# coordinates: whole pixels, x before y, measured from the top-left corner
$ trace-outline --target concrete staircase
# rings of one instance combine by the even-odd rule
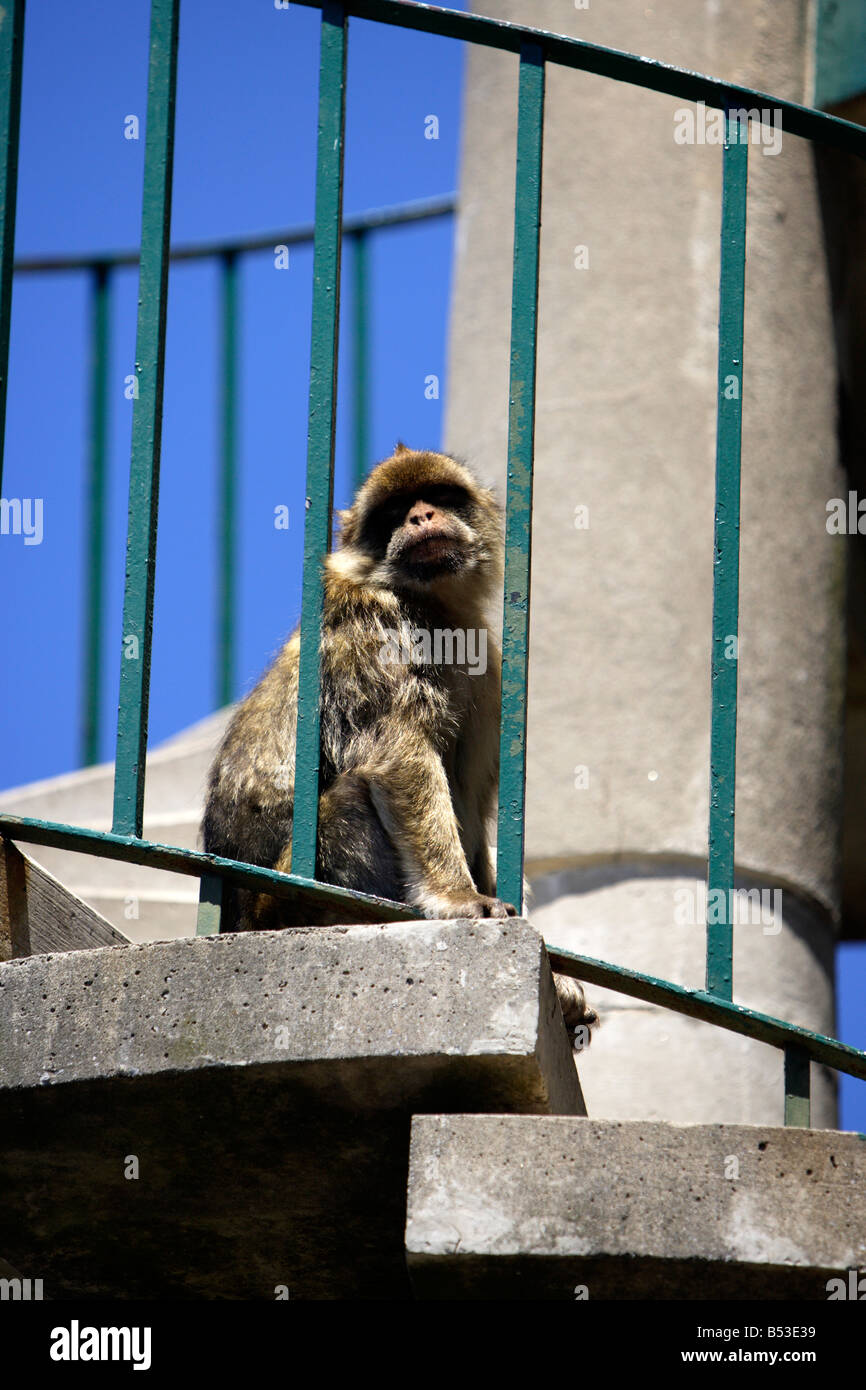
[[[256,933],[36,955],[0,964],[0,1267],[44,1284],[45,1298],[262,1300],[707,1299],[827,1300],[830,1279],[850,1288],[850,1272],[866,1264],[866,1146],[858,1135],[758,1127],[588,1120],[542,940],[527,921],[424,922]]]
[[[403,1249],[411,1115],[445,1110],[578,1115],[585,1110],[543,943],[526,921],[499,922],[430,922],[240,934],[34,957],[0,965],[0,1136],[0,1256],[23,1278],[43,1278],[46,1297],[273,1299],[282,1287],[294,1298],[407,1299],[412,1296]]]
[[[541,935],[528,921],[428,922],[304,929],[195,939],[196,880],[80,855],[6,844],[0,864],[0,1276],[42,1282],[50,1299],[666,1299],[827,1299],[831,1279],[848,1289],[866,1260],[866,1149],[861,1136],[747,1125],[696,1125],[588,1119]],[[148,760],[145,836],[195,847],[206,774],[227,710],[157,748]],[[0,805],[11,812],[104,829],[110,827],[112,767],[102,766],[3,794]],[[630,1066],[629,1051],[603,1029],[590,1050],[614,1047],[613,1069]]]
[[[422,1299],[641,1300],[827,1300],[836,1280],[850,1290],[848,1272],[866,1265],[864,1210],[865,1147],[862,1135],[754,1125],[696,1125],[524,1116],[441,1115],[415,1117],[412,1128],[406,1245],[415,1296]]]

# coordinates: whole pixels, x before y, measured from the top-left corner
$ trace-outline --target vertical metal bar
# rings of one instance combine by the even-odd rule
[[[106,263],[96,263],[91,273],[90,344],[90,384],[86,537],[87,551],[85,586],[85,633],[83,675],[81,744],[80,759],[84,766],[98,762],[101,724],[101,694],[104,602],[107,424],[108,418],[108,336],[110,312],[109,272]]]
[[[129,492],[127,551],[114,793],[113,833],[140,837],[142,830],[156,552],[173,159],[179,0],[152,0],[138,316],[135,361],[137,393],[134,403]]]
[[[196,932],[196,936],[208,936],[220,933],[222,901],[222,880],[220,876],[203,872],[201,877]]]
[[[360,231],[353,237],[354,247],[353,265],[354,275],[354,379],[353,387],[354,409],[354,485],[356,491],[364,480],[370,465],[369,449],[368,296],[368,240],[366,232]]]
[[[0,492],[2,487],[8,371],[17,190],[22,68],[25,6],[24,0],[13,0],[0,6]]]
[[[326,0],[322,7],[319,96],[315,240],[305,528],[292,865],[293,873],[311,878],[315,877],[320,746],[319,674],[322,607],[322,559],[330,547],[336,411],[347,31],[343,5]]]
[[[808,1053],[800,1045],[792,1044],[784,1048],[784,1074],[785,1096],[784,1120],[785,1126],[810,1127],[810,1059]]]
[[[727,110],[723,158],[715,518],[711,692],[712,704],[711,727],[707,951],[706,987],[709,992],[731,1001],[733,986],[733,916],[735,800],[741,421],[743,376],[743,336],[747,183],[748,123]]]
[[[222,369],[220,411],[221,455],[218,579],[218,640],[216,686],[217,708],[229,704],[232,699],[235,643],[236,505],[236,467],[237,449],[236,426],[237,359],[237,259],[234,252],[228,252],[221,258],[222,320]]]
[[[505,568],[503,612],[502,698],[497,853],[497,895],[521,908],[523,873],[528,659],[538,286],[541,215],[545,67],[541,46],[526,44],[520,54],[514,235]]]

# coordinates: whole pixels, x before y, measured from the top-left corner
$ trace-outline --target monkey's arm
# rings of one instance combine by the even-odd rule
[[[474,883],[460,837],[444,765],[433,743],[416,729],[391,726],[386,740],[374,740],[358,770],[365,778],[377,813],[397,853],[407,884],[409,900],[429,917],[503,917],[514,914],[514,909],[483,890],[491,885]]]
[[[495,869],[489,847],[485,841],[479,846],[471,867],[472,877],[478,889],[482,894],[495,895],[496,883]]]
[[[455,807],[472,877],[480,893],[492,896],[496,895],[496,875],[488,840],[488,830],[495,815],[499,765],[500,655],[495,641],[491,636],[488,640],[488,668],[484,674],[472,678],[473,698],[455,752]]]

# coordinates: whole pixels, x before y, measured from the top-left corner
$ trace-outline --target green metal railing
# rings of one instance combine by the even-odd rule
[[[162,396],[178,0],[153,0],[136,371],[140,390],[134,410],[120,708],[118,719],[114,826],[109,834],[13,816],[0,816],[0,835],[179,871],[201,878],[199,932],[218,931],[223,880],[303,901],[325,898],[368,920],[404,920],[418,916],[408,907],[314,882],[319,758],[319,648],[322,601],[321,562],[330,542],[342,234],[341,208],[348,16],[354,16],[519,53],[519,76],[509,422],[497,891],[514,902],[522,899],[526,710],[538,282],[545,68],[549,62],[706,104],[725,113],[721,250],[712,668],[708,891],[732,900],[734,872],[740,457],[747,168],[748,109],[779,111],[785,131],[866,157],[866,130],[813,109],[646,59],[520,25],[399,0],[296,0],[322,11],[312,337],[293,871],[287,875],[179,848],[141,840]],[[559,950],[548,952],[554,969],[773,1045],[784,1053],[785,1123],[809,1124],[809,1071],[813,1061],[866,1080],[866,1052],[732,1003],[732,925],[710,921],[707,928],[706,990],[691,990],[628,969]],[[0,382],[6,383],[24,0],[15,0],[12,23],[0,27],[1,120],[7,136],[0,175],[3,227],[0,249]],[[222,492],[224,516],[230,507],[234,421],[226,416]],[[225,323],[234,320],[233,260],[227,268]],[[363,275],[364,237],[356,244],[357,266]]]
[[[13,263],[16,276],[76,271],[89,277],[91,306],[88,330],[90,369],[88,420],[87,489],[84,531],[86,546],[84,633],[81,676],[79,760],[83,766],[98,762],[103,721],[101,683],[105,645],[105,538],[110,340],[114,271],[140,264],[139,250],[89,256],[48,256],[19,258]],[[219,266],[220,370],[219,393],[220,447],[216,568],[218,597],[214,700],[218,708],[233,699],[236,644],[237,525],[236,516],[238,465],[238,325],[240,312],[239,267],[246,255],[314,243],[315,224],[306,224],[251,237],[174,246],[169,255],[171,263],[212,262]],[[378,230],[451,217],[457,205],[453,194],[371,210],[344,220],[343,235],[353,246],[354,343],[352,356],[353,480],[359,485],[369,467],[368,386],[368,244]]]

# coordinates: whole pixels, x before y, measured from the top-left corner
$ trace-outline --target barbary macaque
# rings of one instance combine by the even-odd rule
[[[503,579],[502,514],[493,494],[478,483],[466,467],[445,455],[398,446],[393,455],[373,469],[348,510],[340,514],[339,545],[325,560],[321,663],[321,754],[316,879],[410,904],[430,918],[506,918],[517,910],[498,898],[486,832],[495,804],[499,756],[500,652],[487,626],[487,606]],[[203,826],[205,851],[290,873],[299,656],[298,631],[294,632],[259,683],[234,712],[211,770]],[[345,910],[300,908],[267,894],[224,886],[223,930],[347,922]],[[555,977],[567,1027],[587,1035],[594,1018],[576,981]]]

